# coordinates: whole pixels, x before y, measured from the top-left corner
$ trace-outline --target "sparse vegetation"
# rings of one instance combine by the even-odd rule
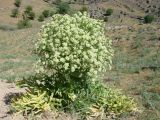
[[[1,24],[0,25],[0,30],[9,31],[17,30],[16,29],[16,27],[11,25]]]
[[[135,42],[133,44],[133,48],[138,48],[142,47],[142,41],[144,36],[140,34],[141,35],[137,35],[135,39]]]
[[[17,17],[19,12],[17,8],[13,8],[15,9],[12,9],[11,14],[10,16],[13,17]]]
[[[38,21],[40,22],[44,21],[45,18],[49,17],[54,15],[56,13],[54,11],[44,10],[40,16],[39,14]]]
[[[45,17],[42,15],[41,14],[38,18],[39,23],[40,22],[44,21]]]
[[[30,20],[20,20],[17,24],[17,28],[20,29],[27,28],[31,27],[31,25],[29,21]]]
[[[16,7],[20,7],[21,3],[21,0],[15,0],[14,6],[15,5]]]

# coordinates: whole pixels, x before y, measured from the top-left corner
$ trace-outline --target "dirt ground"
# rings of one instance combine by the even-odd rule
[[[14,87],[16,86],[12,83],[8,83],[0,81],[0,120],[13,120],[13,117],[12,116],[8,114],[9,109],[9,105],[10,97],[14,95],[19,93],[24,92],[24,90]]]

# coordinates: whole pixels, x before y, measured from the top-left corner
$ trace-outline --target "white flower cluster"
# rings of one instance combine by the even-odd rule
[[[80,76],[84,76],[82,75],[85,74],[91,77],[92,77],[96,76],[98,72],[102,72],[111,67],[111,59],[113,55],[113,51],[111,47],[112,43],[111,39],[106,38],[105,35],[103,26],[103,22],[93,19],[89,18],[86,13],[78,13],[72,16],[66,15],[54,15],[52,18],[51,22],[46,24],[47,25],[42,26],[40,33],[40,38],[37,44],[36,43],[37,52],[41,59],[37,62],[44,68],[42,69],[53,69],[57,71],[57,72],[68,73],[66,74],[71,73],[78,72]]]

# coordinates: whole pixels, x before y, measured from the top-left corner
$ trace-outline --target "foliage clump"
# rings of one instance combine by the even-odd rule
[[[70,5],[66,2],[60,2],[57,6],[57,10],[58,14],[68,14],[68,13],[70,10]]]
[[[45,17],[42,15],[41,14],[38,18],[39,23],[40,22],[43,22]]]
[[[49,16],[52,17],[56,12],[53,10],[52,9],[49,13]]]
[[[33,11],[32,5],[31,7],[30,5],[26,7],[24,12],[23,15],[23,19],[25,19],[34,20],[35,16],[35,13]]]
[[[17,17],[19,12],[17,8],[13,8],[15,9],[12,9],[11,14],[10,16],[15,18],[16,17]]]
[[[49,17],[50,13],[50,11],[48,10],[44,10],[42,13],[42,14],[45,18]]]
[[[154,20],[154,16],[150,15],[146,15],[144,18],[144,22],[147,23],[152,23]]]
[[[27,13],[31,12],[33,10],[32,6],[29,5],[25,7],[25,11],[23,12]]]
[[[15,0],[14,6],[15,5],[16,7],[20,7],[21,3],[21,0]]]
[[[42,10],[44,11],[40,14],[42,15],[39,15],[38,20],[40,22],[44,21],[45,18],[52,17],[56,12],[53,10],[49,11],[51,10]]]
[[[37,65],[37,74],[29,79],[19,82],[19,85],[26,87],[31,91],[29,96],[35,95],[35,91],[39,91],[44,95],[46,96],[47,108],[52,111],[57,110],[63,110],[69,112],[74,112],[80,113],[81,118],[93,115],[96,117],[106,115],[109,113],[113,112],[116,114],[120,114],[124,112],[132,111],[135,106],[134,102],[129,98],[123,95],[119,92],[110,88],[103,86],[100,80],[101,79],[100,75],[107,70],[111,68],[113,52],[112,46],[112,41],[108,38],[105,37],[103,25],[104,25],[102,21],[89,18],[86,13],[77,13],[72,16],[66,15],[54,15],[51,21],[45,25],[42,26],[40,33],[40,37],[36,45],[36,51],[39,58]],[[12,105],[16,110],[21,112],[34,110],[35,112],[39,111],[45,111],[46,106],[43,101],[42,107],[38,108],[39,104],[34,105],[35,101],[31,96],[25,101],[22,100],[26,98],[26,93],[12,104]],[[37,98],[39,98],[39,94],[36,92]],[[41,99],[44,101],[44,98]],[[36,109],[34,109],[36,105]]]
[[[97,76],[98,72],[103,72],[107,69],[111,67],[111,60],[113,53],[113,51],[111,47],[111,43],[112,43],[110,39],[105,37],[104,32],[104,28],[102,27],[102,23],[96,20],[88,18],[88,16],[87,15],[79,14],[75,14],[72,18],[68,15],[63,16],[61,15],[56,15],[52,18],[51,22],[41,28],[40,39],[37,45],[37,53],[40,57],[39,63],[43,70],[53,69],[59,74],[63,74],[66,76],[71,77],[71,76],[76,74],[77,78],[83,80],[91,78],[93,78]],[[52,31],[54,32],[49,32]]]
[[[18,20],[17,27],[19,29],[27,28],[31,27],[31,25],[29,21],[30,20],[20,20],[19,22]]]
[[[106,10],[106,15],[109,16],[113,14],[113,9],[110,8]]]
[[[80,12],[84,13],[82,12],[87,12],[88,10],[89,9],[85,6],[82,6],[81,10],[80,8]]]

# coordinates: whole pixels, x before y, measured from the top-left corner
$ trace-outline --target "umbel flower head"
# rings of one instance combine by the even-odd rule
[[[65,15],[61,15],[57,14],[53,16],[50,22],[45,25],[42,26],[40,33],[40,37],[37,43],[36,44],[37,52],[40,58],[38,62],[38,65],[42,68],[39,68],[39,71],[52,70],[53,70],[59,73],[70,74],[77,74],[75,75],[79,77],[86,76],[92,78],[94,78],[98,73],[103,72],[107,69],[110,69],[111,67],[113,52],[112,47],[111,49],[112,42],[110,39],[105,37],[105,34],[103,26],[104,25],[102,21],[93,19],[88,17],[87,13],[83,13],[83,14],[79,12],[79,13],[72,15],[74,16]]]

